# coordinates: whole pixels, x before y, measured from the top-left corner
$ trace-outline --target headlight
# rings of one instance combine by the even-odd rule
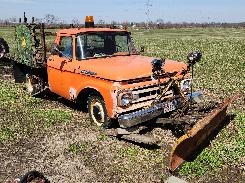
[[[188,78],[189,79],[185,79],[181,81],[180,86],[182,91],[184,92],[188,92],[190,90],[191,86],[192,79]]]
[[[126,92],[128,93],[120,93],[118,97],[118,105],[121,106],[125,107],[129,105],[132,101],[132,93]]]
[[[128,106],[126,105],[130,104],[131,100],[131,96],[128,94],[124,94],[123,96],[122,94],[121,102],[122,106]]]

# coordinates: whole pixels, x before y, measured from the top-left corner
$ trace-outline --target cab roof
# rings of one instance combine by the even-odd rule
[[[91,32],[129,32],[126,30],[119,29],[103,28],[71,28],[67,29],[62,29],[58,31],[57,30],[57,35],[74,35],[82,33]]]

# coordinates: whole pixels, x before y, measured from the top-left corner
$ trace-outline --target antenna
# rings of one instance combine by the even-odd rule
[[[149,23],[150,25],[150,8],[152,5],[150,0],[146,0],[145,4],[146,10],[145,9],[146,19],[147,17],[146,22],[146,29],[149,30],[150,28]]]

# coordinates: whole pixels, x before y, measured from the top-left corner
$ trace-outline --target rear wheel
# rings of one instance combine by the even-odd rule
[[[100,96],[92,95],[94,96],[90,96],[88,100],[88,110],[91,121],[95,124],[100,127],[107,128],[109,128],[111,125],[111,120],[108,115],[107,112],[104,100]]]
[[[28,94],[31,95],[34,93],[34,86],[32,81],[32,77],[28,74],[26,74],[26,78],[25,87]]]
[[[44,91],[46,88],[43,82],[42,78],[39,77],[39,76],[28,74],[26,74],[26,78],[25,87],[26,90],[29,95],[34,96]]]
[[[5,55],[5,54],[9,52],[9,47],[6,41],[2,38],[0,38],[0,59],[2,59]]]

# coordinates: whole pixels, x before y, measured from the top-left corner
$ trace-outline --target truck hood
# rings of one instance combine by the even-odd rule
[[[80,64],[80,69],[86,72],[90,73],[94,73],[94,76],[97,77],[110,80],[117,81],[122,81],[140,78],[152,76],[152,66],[151,61],[155,58],[138,55],[131,55],[129,56],[119,56],[103,58],[93,59],[83,61],[82,60]],[[166,59],[165,64],[163,68],[166,72],[171,73],[176,72],[180,72],[184,69],[187,69],[187,65],[185,63]]]

